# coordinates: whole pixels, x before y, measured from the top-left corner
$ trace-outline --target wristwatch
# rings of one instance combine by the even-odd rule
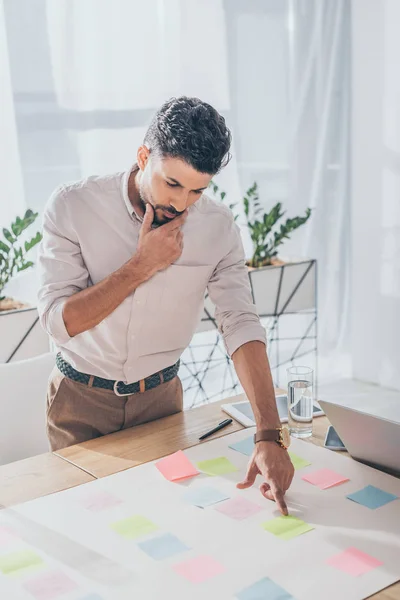
[[[254,437],[254,443],[262,441],[274,441],[279,444],[282,448],[287,449],[290,445],[291,441],[289,431],[287,427],[281,427],[279,428],[264,430],[257,431]]]

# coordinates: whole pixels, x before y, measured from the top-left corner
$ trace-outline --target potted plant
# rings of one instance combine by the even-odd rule
[[[49,346],[47,337],[38,323],[38,316],[36,307],[27,303],[25,298],[16,298],[6,294],[24,294],[18,290],[27,282],[22,282],[22,273],[31,268],[34,264],[27,255],[41,240],[43,235],[38,231],[33,237],[26,239],[26,231],[34,222],[39,214],[27,209],[23,218],[17,217],[9,228],[3,228],[0,242],[0,363],[23,358],[27,358],[47,351]]]
[[[37,232],[35,236],[29,241],[25,241],[23,247],[19,240],[24,231],[33,224],[39,214],[27,209],[23,218],[17,217],[15,221],[11,224],[10,229],[3,228],[4,241],[0,240],[0,311],[6,311],[21,308],[27,305],[19,301],[5,296],[4,293],[5,288],[16,274],[21,272],[33,266],[33,262],[26,259],[26,254],[41,241],[42,237],[41,233]]]
[[[275,204],[269,212],[264,212],[260,204],[257,183],[254,183],[245,193],[243,199],[243,205],[246,222],[253,245],[251,257],[246,261],[249,271],[249,275],[254,301],[260,316],[275,316],[288,312],[296,312],[315,308],[315,260],[305,259],[301,260],[295,259],[290,260],[278,255],[279,249],[295,230],[307,223],[311,215],[311,209],[307,208],[305,215],[286,219],[283,223],[278,223],[285,214],[280,203]],[[212,181],[211,186],[214,193],[222,202],[226,203],[226,194]],[[239,216],[234,210],[238,203],[228,204],[237,222]]]

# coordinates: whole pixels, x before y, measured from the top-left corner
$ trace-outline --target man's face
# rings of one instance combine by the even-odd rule
[[[154,220],[155,224],[161,225],[166,223],[183,213],[187,208],[199,199],[203,191],[207,188],[212,176],[208,174],[200,173],[184,161],[176,158],[162,158],[153,154],[148,156],[144,164],[138,163],[141,169],[139,185],[139,192],[143,210],[148,202],[153,206],[155,215]]]

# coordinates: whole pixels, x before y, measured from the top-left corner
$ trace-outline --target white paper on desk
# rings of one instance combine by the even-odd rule
[[[400,497],[400,480],[365,466],[349,458],[300,440],[293,440],[291,450],[313,464],[296,472],[292,486],[286,497],[290,512],[315,527],[313,531],[288,541],[280,540],[261,528],[262,523],[279,515],[274,504],[262,498],[257,485],[246,491],[237,490],[235,484],[245,476],[248,458],[227,446],[251,435],[254,431],[247,429],[189,449],[185,453],[193,463],[225,455],[240,471],[221,477],[198,476],[180,483],[166,481],[151,462],[96,481],[2,511],[0,521],[16,524],[27,541],[79,582],[84,592],[68,595],[68,600],[77,600],[93,589],[106,600],[170,598],[198,600],[231,599],[242,589],[268,576],[299,600],[359,600],[367,597],[400,579],[400,500],[396,500],[377,510],[370,510],[347,499],[346,495],[372,484]],[[171,532],[190,548],[185,554],[157,562],[141,551],[136,541],[121,538],[108,525],[133,514],[142,514],[161,528],[154,535]],[[213,486],[232,497],[241,496],[261,505],[265,510],[242,521],[231,519],[211,507],[200,509],[183,500],[186,490],[204,486]],[[352,546],[382,561],[384,566],[358,577],[352,577],[327,565],[325,560]],[[225,567],[225,573],[200,584],[191,584],[172,570],[172,565],[202,554],[210,555]],[[348,477],[351,481],[323,491],[301,479],[305,473],[326,467]],[[96,490],[109,492],[124,502],[103,511],[90,512],[83,508],[80,499]],[[8,598],[10,584],[4,576],[0,581],[0,597]],[[107,563],[113,577],[96,577],[96,560],[100,571],[107,572]],[[28,600],[27,594],[14,597]],[[18,583],[12,582],[14,592]]]

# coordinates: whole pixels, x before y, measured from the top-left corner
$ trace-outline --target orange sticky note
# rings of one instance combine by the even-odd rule
[[[325,468],[313,472],[303,476],[302,479],[318,487],[323,490],[337,485],[346,482],[350,480],[346,477],[344,477],[337,473],[329,469]]]
[[[170,481],[175,481],[192,477],[198,475],[199,471],[194,466],[182,451],[178,451],[173,454],[162,459],[155,464],[157,468],[166,479]]]
[[[350,547],[343,552],[332,557],[326,561],[329,565],[354,576],[359,576],[384,564],[377,559],[353,547]]]

